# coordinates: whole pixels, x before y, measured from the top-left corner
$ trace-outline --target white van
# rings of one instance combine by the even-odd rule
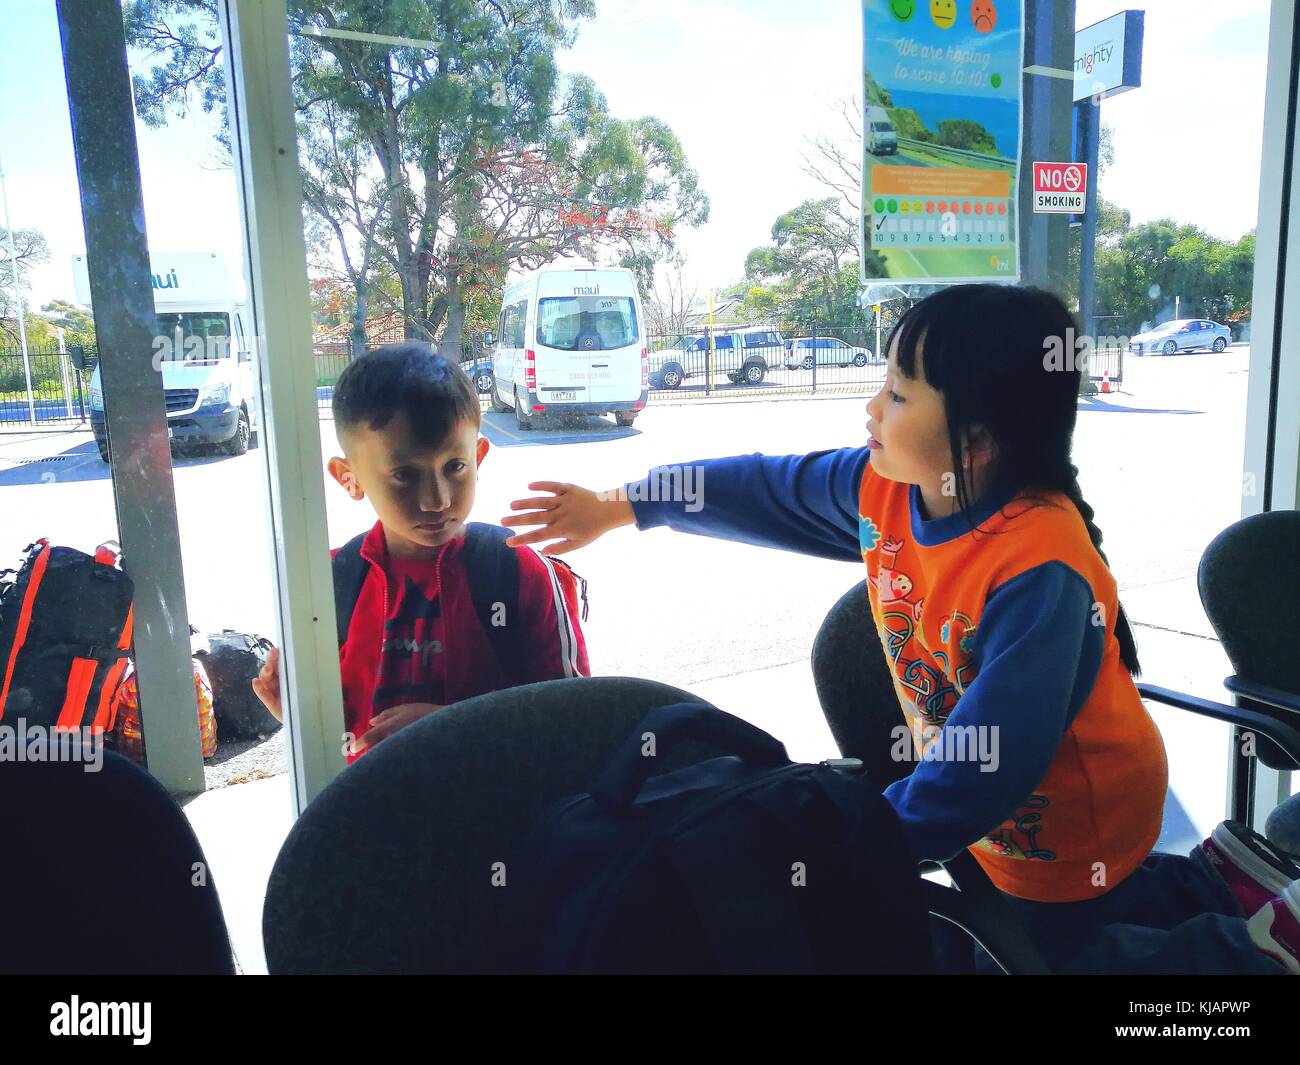
[[[898,148],[897,132],[891,123],[887,110],[879,106],[870,106],[867,111],[867,119],[865,125],[865,138],[867,151],[874,155],[897,154]]]
[[[514,410],[520,429],[533,429],[541,416],[554,413],[614,414],[618,426],[630,426],[646,402],[648,391],[646,334],[642,304],[634,274],[628,269],[563,263],[542,267],[506,285],[494,358],[493,410]]]
[[[152,357],[162,374],[169,437],[174,444],[209,444],[236,456],[245,453],[259,421],[254,367],[255,347],[250,311],[238,298],[224,259],[216,253],[197,252],[151,253],[150,268],[156,315]],[[90,422],[101,457],[108,461],[108,445],[100,369],[97,362],[90,383]],[[78,302],[91,304],[85,255],[73,256],[74,281]]]

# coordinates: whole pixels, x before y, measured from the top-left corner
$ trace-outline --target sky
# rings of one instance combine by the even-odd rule
[[[657,115],[674,130],[712,203],[708,225],[679,235],[689,281],[704,291],[740,279],[746,253],[768,241],[775,218],[804,200],[832,194],[802,172],[802,159],[812,138],[839,128],[835,103],[861,93],[862,23],[860,0],[597,0],[597,19],[583,23],[576,45],[557,56],[561,70],[591,75],[617,118]],[[1134,224],[1165,217],[1195,224],[1221,238],[1236,239],[1256,225],[1269,0],[1147,0],[1143,86],[1104,102],[1101,120],[1112,128],[1116,159],[1099,184],[1101,195],[1132,211]],[[70,260],[84,245],[54,0],[0,0],[0,156],[14,228],[40,228],[50,244],[51,262],[33,271],[30,297],[35,304],[73,296]],[[240,254],[235,178],[212,148],[212,119],[198,113],[158,131],[137,127],[149,241],[157,250],[213,249],[235,264]],[[1076,26],[1081,28],[1124,9],[1114,0],[1077,0]]]

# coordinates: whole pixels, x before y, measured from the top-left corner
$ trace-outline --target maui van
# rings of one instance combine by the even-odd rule
[[[236,456],[245,453],[258,422],[253,359],[255,352],[249,308],[238,300],[224,259],[212,252],[151,253],[151,276],[156,316],[151,358],[162,374],[169,437],[174,444],[209,444]],[[109,453],[100,367],[96,364],[90,383],[90,422],[101,457],[107,462]],[[91,304],[85,256],[73,256],[73,273],[78,302]]]
[[[542,415],[567,412],[603,415],[612,412],[619,426],[630,426],[646,402],[648,390],[646,337],[642,305],[634,274],[628,269],[558,263],[535,270],[508,284],[504,294],[494,363],[493,410],[514,410],[520,429],[533,429]]]

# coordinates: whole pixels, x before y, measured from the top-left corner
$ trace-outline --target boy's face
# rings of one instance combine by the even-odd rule
[[[400,558],[429,557],[441,546],[462,535],[475,498],[477,469],[488,451],[488,440],[479,435],[477,426],[469,420],[459,421],[441,444],[432,449],[417,444],[405,415],[397,414],[380,430],[354,425],[341,438],[347,458],[332,457],[328,465],[330,474],[357,500],[367,497],[383,526],[390,555]]]

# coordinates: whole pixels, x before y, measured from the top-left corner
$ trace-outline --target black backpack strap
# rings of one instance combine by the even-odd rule
[[[361,546],[367,534],[363,533],[356,536],[336,552],[332,560],[337,636],[340,649],[345,644],[351,620],[367,574],[368,563],[361,556]]]
[[[467,524],[463,549],[464,560],[475,610],[501,664],[510,673],[514,673],[519,662],[523,661],[522,650],[526,637],[518,620],[519,584],[519,560],[515,549],[507,546],[505,541],[515,533],[503,527],[476,522]],[[498,603],[505,609],[503,619],[498,608]],[[503,620],[505,624],[494,624],[498,620]]]

